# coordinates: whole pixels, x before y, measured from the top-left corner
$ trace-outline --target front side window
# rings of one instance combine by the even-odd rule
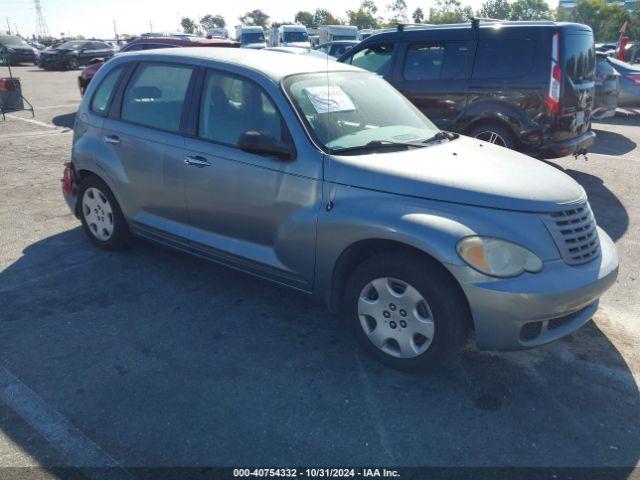
[[[379,143],[417,143],[432,138],[439,130],[401,94],[384,80],[376,76],[363,72],[332,72],[329,76],[320,73],[314,74],[295,75],[286,79],[284,85],[289,97],[316,139],[328,150],[334,152],[347,148],[351,149]]]
[[[156,64],[140,64],[125,91],[122,107],[122,120],[137,124],[172,132],[179,131],[183,107],[192,71],[191,67],[178,65]]]
[[[375,73],[382,76],[388,73],[391,66],[391,62],[394,48],[393,44],[388,44],[384,45],[378,45],[363,49],[357,52],[351,57],[350,62],[353,65]]]
[[[258,85],[251,81],[218,72],[208,71],[204,85],[201,105],[199,123],[199,134],[201,138],[224,144],[235,146],[241,134],[247,131],[258,131],[272,135],[279,142],[286,142],[289,137],[284,126],[284,122],[279,112],[275,106]]]
[[[98,87],[92,99],[90,108],[93,112],[103,116],[106,115],[110,100],[114,95],[116,86],[124,71],[124,67],[120,66],[115,68],[110,72],[106,76]]]

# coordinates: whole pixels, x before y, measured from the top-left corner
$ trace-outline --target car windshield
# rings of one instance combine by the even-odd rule
[[[285,32],[284,35],[284,41],[287,42],[304,42],[308,41],[308,34],[305,32],[298,31],[296,32]]]
[[[85,42],[79,41],[70,41],[64,43],[57,47],[59,49],[67,49],[72,50],[82,48]]]
[[[242,36],[242,43],[248,44],[253,43],[263,43],[265,42],[265,38],[263,33],[259,32],[251,32],[249,33],[243,33]]]
[[[16,36],[0,36],[0,45],[11,46],[28,46],[27,42],[21,38]]]
[[[295,75],[287,78],[284,83],[285,90],[316,139],[328,150],[332,152],[348,149],[352,151],[372,145],[415,145],[433,137],[439,132],[438,128],[386,81],[375,75],[365,72],[332,72]]]

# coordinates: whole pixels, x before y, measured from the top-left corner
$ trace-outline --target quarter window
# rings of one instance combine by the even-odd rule
[[[161,64],[143,64],[138,67],[125,92],[122,108],[122,119],[129,122],[172,132],[177,132],[180,127],[180,122],[185,98],[192,72],[192,68],[186,66]]]
[[[204,139],[235,146],[241,134],[247,131],[253,130],[271,134],[277,141],[287,142],[289,138],[282,117],[275,106],[258,85],[251,81],[216,72],[208,71],[204,84],[199,123],[199,136]]]
[[[390,70],[394,47],[393,43],[384,45],[378,45],[363,49],[357,52],[351,57],[350,62],[353,65],[384,76]]]
[[[96,90],[91,102],[91,110],[100,115],[106,115],[110,100],[115,92],[115,88],[122,75],[123,67],[119,66],[108,73]]]

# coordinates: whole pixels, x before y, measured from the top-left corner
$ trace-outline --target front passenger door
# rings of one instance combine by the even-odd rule
[[[279,142],[293,145],[293,140],[277,105],[259,84],[246,78],[228,73],[210,70],[204,75],[198,114],[198,125],[196,135],[186,140],[184,175],[186,200],[190,222],[190,243],[194,249],[222,263],[308,291],[311,290],[315,264],[316,220],[322,197],[321,167],[322,155],[301,157],[288,160],[246,152],[238,148],[238,139],[245,131],[257,131],[272,135]],[[305,169],[306,164],[316,169]]]

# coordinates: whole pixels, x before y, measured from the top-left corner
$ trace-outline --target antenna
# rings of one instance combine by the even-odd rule
[[[43,14],[41,5],[40,0],[34,0],[36,13],[36,36],[39,40],[41,39],[50,37],[49,30]]]

